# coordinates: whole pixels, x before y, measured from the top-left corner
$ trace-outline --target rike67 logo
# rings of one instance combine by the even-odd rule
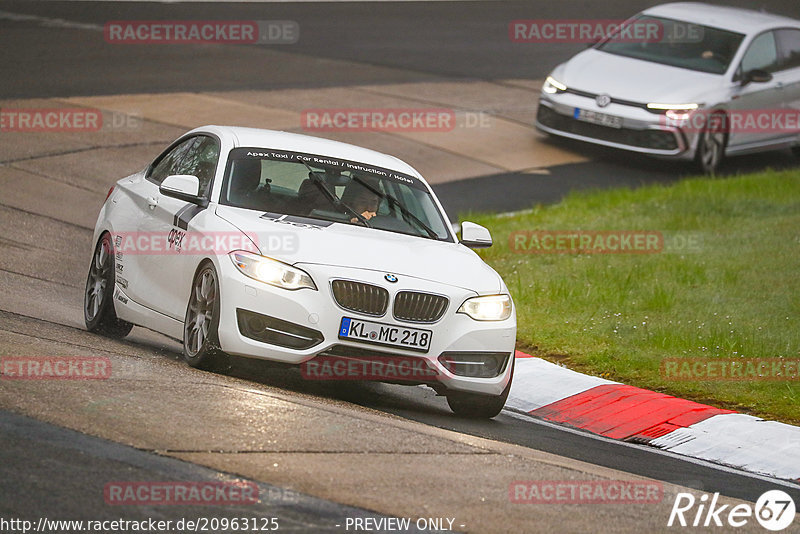
[[[709,494],[704,494],[698,499],[690,493],[677,493],[667,526],[698,527],[742,527],[748,524],[753,517],[764,528],[770,531],[781,531],[792,525],[796,514],[796,506],[791,496],[780,490],[770,490],[761,495],[753,506],[749,503],[732,506],[728,504],[718,504],[719,493],[715,493],[709,498]]]

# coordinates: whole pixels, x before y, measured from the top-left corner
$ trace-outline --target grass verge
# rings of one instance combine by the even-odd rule
[[[490,228],[496,245],[480,253],[505,279],[517,306],[519,348],[578,370],[629,384],[793,424],[800,424],[800,381],[794,366],[795,380],[770,380],[758,377],[741,380],[699,379],[695,371],[678,379],[663,367],[663,361],[676,357],[703,365],[712,362],[729,366],[752,359],[782,359],[787,363],[800,361],[800,174],[796,171],[767,172],[724,179],[697,178],[666,186],[574,193],[560,203],[510,215],[473,215],[469,218]],[[568,240],[561,243],[573,251],[542,254],[544,247],[557,245],[530,231],[558,231],[565,236],[577,231],[650,232],[662,241],[648,253],[575,253]],[[602,244],[613,245],[607,234],[600,234]]]

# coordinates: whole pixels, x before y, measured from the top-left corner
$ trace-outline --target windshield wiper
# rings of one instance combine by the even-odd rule
[[[329,189],[327,184],[304,160],[299,160],[309,171],[309,178],[311,178],[313,182],[331,202],[336,208],[342,208],[353,216],[366,227],[372,227],[366,218],[341,200],[334,192]]]
[[[352,176],[352,180],[360,184],[374,194],[389,201],[394,206],[398,207],[406,220],[414,223],[427,233],[430,238],[437,240],[439,240],[439,237],[437,233],[406,208],[401,202],[391,195],[382,192],[376,189],[360,178],[356,176]]]

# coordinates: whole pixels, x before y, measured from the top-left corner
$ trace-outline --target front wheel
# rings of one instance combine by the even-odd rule
[[[183,341],[184,348],[183,352],[184,360],[192,367],[210,371],[225,371],[229,369],[229,357],[219,348],[218,331],[220,312],[220,294],[219,281],[214,265],[208,262],[201,266],[194,278],[190,297],[185,317]]]
[[[104,233],[98,242],[94,251],[85,289],[84,300],[84,319],[88,331],[119,339],[124,337],[132,330],[132,324],[117,318],[113,302],[113,295],[115,287],[115,265],[113,245],[109,233]]]
[[[711,176],[715,175],[724,157],[727,142],[726,131],[727,117],[721,113],[714,113],[709,118],[699,137],[696,157],[696,161],[703,173]]]
[[[457,415],[464,417],[479,419],[489,419],[497,416],[505,405],[509,394],[513,377],[513,368],[514,362],[512,354],[511,368],[511,378],[501,394],[497,396],[493,396],[462,392],[450,392],[446,394],[447,402],[452,411]]]

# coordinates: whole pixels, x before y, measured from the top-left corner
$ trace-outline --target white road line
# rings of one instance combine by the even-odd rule
[[[51,18],[34,15],[15,13],[4,11],[0,11],[0,20],[8,20],[18,22],[37,22],[44,26],[53,27],[73,29],[79,29],[95,31],[103,31],[103,27],[99,25],[86,23],[75,22],[57,18]]]

